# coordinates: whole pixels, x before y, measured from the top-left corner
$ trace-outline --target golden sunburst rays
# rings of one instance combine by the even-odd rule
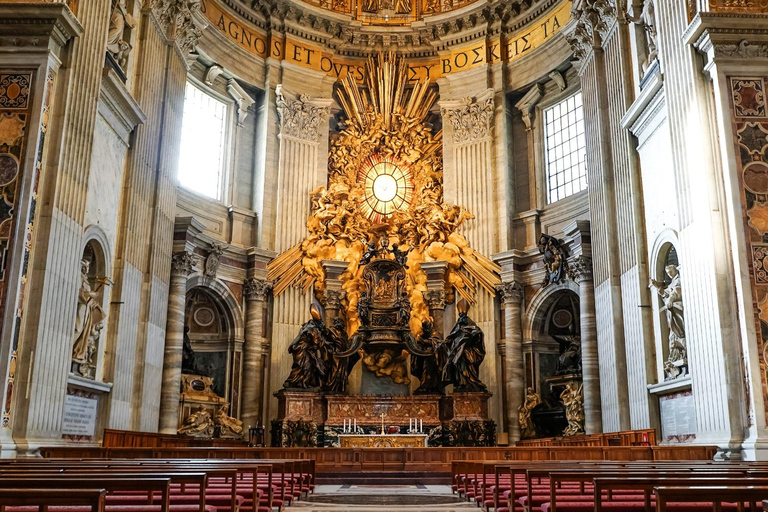
[[[349,118],[363,128],[376,121],[378,115],[383,122],[385,130],[392,130],[397,122],[407,119],[417,123],[423,122],[437,99],[437,92],[429,86],[429,79],[425,78],[415,83],[411,89],[407,89],[409,74],[405,58],[388,51],[368,59],[365,65],[366,70],[363,90],[350,73],[341,80],[341,89],[337,95],[337,99]]]

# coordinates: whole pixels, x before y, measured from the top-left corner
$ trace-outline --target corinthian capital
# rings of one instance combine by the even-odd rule
[[[459,143],[463,143],[481,139],[490,136],[494,114],[494,101],[492,93],[489,91],[484,99],[478,99],[466,98],[456,106],[446,105],[442,110],[443,117],[448,119],[452,127],[454,136],[454,142]]]
[[[524,293],[522,286],[518,282],[515,281],[511,282],[503,282],[496,287],[497,292],[504,304],[520,303],[523,299]]]
[[[592,259],[581,255],[569,263],[568,269],[570,278],[576,282],[579,282],[583,280],[592,280]]]
[[[446,294],[444,290],[430,290],[423,293],[424,298],[430,310],[435,310],[444,309],[446,300]]]
[[[173,252],[171,264],[171,276],[186,277],[192,273],[195,260],[193,255],[187,251]]]
[[[202,34],[195,22],[195,16],[200,14],[201,0],[152,0],[151,5],[153,11],[158,22],[168,37],[176,41],[183,53],[187,53],[195,48]]]
[[[244,283],[244,294],[247,300],[252,301],[265,301],[272,288],[272,282],[261,279],[252,278],[246,280]]]
[[[282,86],[278,85],[276,89],[278,114],[280,119],[280,134],[286,136],[302,139],[314,142],[318,140],[318,130],[321,123],[330,113],[330,107],[313,104],[309,96],[305,94],[299,95],[298,99],[290,100],[283,95]]]

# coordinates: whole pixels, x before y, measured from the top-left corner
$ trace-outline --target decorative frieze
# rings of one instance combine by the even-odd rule
[[[764,43],[751,43],[746,40],[743,40],[737,43],[721,43],[713,45],[714,53],[714,57],[743,58],[768,58],[768,44]]]
[[[243,290],[247,301],[265,301],[272,289],[272,283],[273,282],[261,279],[252,278],[246,280],[244,283],[244,288]]]
[[[474,141],[488,137],[491,133],[494,110],[494,103],[493,96],[489,95],[483,100],[478,101],[471,98],[466,98],[462,101],[463,105],[456,108],[442,108],[443,117],[448,119],[453,129],[454,142],[459,143],[465,143]]]
[[[310,97],[305,94],[299,95],[298,99],[292,100],[286,99],[282,92],[282,88],[279,84],[276,89],[277,101],[277,108],[280,119],[280,131],[281,135],[302,139],[314,142],[318,140],[318,129],[322,120],[331,113],[329,106],[319,106],[312,104]]]

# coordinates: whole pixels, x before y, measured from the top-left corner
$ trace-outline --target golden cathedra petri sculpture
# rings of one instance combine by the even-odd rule
[[[367,60],[364,86],[360,88],[350,75],[344,78],[336,96],[346,115],[341,132],[330,143],[328,188],[322,187],[311,193],[311,214],[307,222],[307,238],[275,259],[269,266],[268,279],[274,281],[273,294],[278,295],[291,286],[298,286],[305,291],[313,286],[318,299],[324,299],[322,260],[338,260],[350,263],[342,278],[348,332],[355,332],[359,326],[356,309],[363,285],[361,258],[369,244],[385,238],[403,250],[410,248],[407,258],[407,289],[412,308],[409,328],[415,334],[420,334],[422,322],[431,319],[422,292],[426,292],[426,276],[419,265],[424,261],[447,261],[447,302],[453,302],[455,292],[473,304],[478,285],[494,296],[500,269],[495,263],[472,249],[465,238],[457,232],[459,226],[475,217],[464,208],[443,202],[442,173],[443,157],[442,130],[434,134],[428,119],[438,94],[426,79],[406,88],[407,70],[403,57],[388,53]]]

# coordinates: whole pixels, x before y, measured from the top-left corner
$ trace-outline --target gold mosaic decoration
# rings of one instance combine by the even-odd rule
[[[330,144],[328,188],[320,188],[311,193],[311,214],[307,222],[309,237],[272,261],[267,278],[274,281],[273,294],[278,295],[291,285],[307,290],[313,286],[319,299],[324,297],[322,260],[340,260],[350,263],[342,276],[348,332],[354,332],[359,325],[355,308],[363,285],[359,263],[367,243],[385,236],[403,250],[409,248],[406,286],[412,306],[410,326],[412,332],[420,334],[422,322],[430,317],[423,295],[426,290],[426,275],[419,266],[423,261],[447,261],[448,301],[454,300],[453,291],[473,303],[478,285],[494,295],[501,268],[471,248],[465,238],[457,232],[462,223],[475,217],[462,207],[443,202],[442,172],[443,158],[442,130],[434,133],[427,120],[438,95],[426,79],[407,90],[406,60],[392,54],[381,54],[366,63],[365,87],[360,89],[352,76],[343,78],[337,99],[347,116],[343,130]],[[385,194],[371,204],[375,189],[374,182],[380,174],[370,170],[383,163],[382,173],[391,173],[397,183],[393,197],[391,181],[385,188]],[[391,196],[392,208],[378,207],[381,200]]]

